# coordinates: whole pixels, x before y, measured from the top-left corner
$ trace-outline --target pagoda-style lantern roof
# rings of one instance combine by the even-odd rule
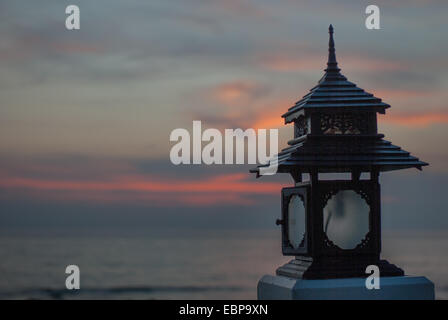
[[[282,116],[285,120],[286,124],[292,122],[300,116],[305,114],[306,109],[330,110],[335,108],[338,109],[343,108],[349,110],[355,107],[359,112],[363,109],[366,111],[375,111],[385,114],[385,109],[391,106],[385,103],[378,98],[358,87],[353,83],[347,80],[345,76],[341,74],[336,60],[333,33],[333,28],[330,24],[329,56],[324,75],[315,87],[306,95],[293,106]]]
[[[414,167],[420,169],[427,164],[399,147],[383,139],[385,135],[377,133],[377,113],[384,114],[386,109],[391,107],[380,99],[358,87],[341,74],[336,58],[333,34],[333,28],[330,24],[329,31],[329,53],[327,67],[323,76],[315,87],[284,114],[285,124],[293,122],[295,127],[294,134],[294,139],[288,142],[289,146],[281,151],[278,155],[278,172],[287,172],[293,174],[306,173],[314,171],[321,172],[375,172],[396,170]],[[268,167],[268,163],[250,171],[258,174],[260,167]]]

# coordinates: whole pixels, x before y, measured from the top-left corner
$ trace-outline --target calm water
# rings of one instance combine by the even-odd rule
[[[289,260],[280,254],[279,233],[272,231],[221,231],[205,233],[190,232],[182,234],[164,233],[133,236],[119,236],[105,235],[75,237],[63,235],[29,236],[0,236],[0,298],[25,299],[33,298],[56,299],[90,298],[117,299],[256,299],[256,283],[263,274],[272,274],[276,267]],[[385,234],[383,241],[383,257],[405,269],[408,275],[425,275],[436,284],[437,299],[448,299],[448,233],[417,233]],[[75,264],[81,268],[81,290],[73,293],[65,289],[65,266]]]

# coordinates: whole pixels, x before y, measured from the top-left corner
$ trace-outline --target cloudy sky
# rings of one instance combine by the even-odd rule
[[[107,227],[227,227],[231,228],[270,227],[279,215],[280,188],[292,185],[288,175],[257,179],[248,173],[248,166],[174,166],[169,161],[170,133],[175,128],[191,128],[193,120],[202,120],[204,127],[227,128],[280,128],[280,148],[292,135],[292,129],[283,125],[281,115],[312,88],[321,77],[326,64],[329,23],[334,24],[337,58],[343,73],[348,79],[392,105],[385,116],[381,116],[379,127],[386,138],[430,164],[422,173],[412,169],[382,175],[383,221],[386,228],[448,228],[445,202],[448,179],[448,126],[447,36],[445,27],[447,3],[441,0],[375,1],[381,11],[381,30],[367,30],[364,25],[367,1],[170,0],[130,1],[106,0],[86,1],[2,0],[0,4],[0,224],[3,231],[19,228],[90,226]],[[65,6],[77,3],[81,12],[81,30],[65,30]]]

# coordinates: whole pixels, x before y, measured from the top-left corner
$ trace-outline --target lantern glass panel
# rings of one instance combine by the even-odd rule
[[[369,230],[369,216],[370,208],[366,201],[356,192],[352,190],[340,190],[328,200],[323,210],[324,218],[324,230],[329,240],[342,249],[354,249],[365,237]]]
[[[288,238],[291,245],[295,250],[299,247],[304,237],[305,231],[305,208],[304,203],[301,198],[297,195],[293,195],[290,199],[288,206]]]

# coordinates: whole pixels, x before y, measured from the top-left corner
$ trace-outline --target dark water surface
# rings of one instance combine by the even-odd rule
[[[129,236],[103,235],[88,236],[66,235],[0,235],[0,299],[73,299],[78,298],[101,299],[256,299],[256,283],[263,274],[274,274],[275,268],[289,260],[280,253],[279,231],[228,231],[204,232],[193,231],[180,233],[161,232]],[[436,295],[438,299],[448,299],[448,233],[440,232],[417,232],[385,233],[383,240],[383,257],[403,268],[409,275],[424,275],[436,283]],[[81,272],[81,290],[74,292],[65,289],[65,267],[71,264],[79,265]]]

